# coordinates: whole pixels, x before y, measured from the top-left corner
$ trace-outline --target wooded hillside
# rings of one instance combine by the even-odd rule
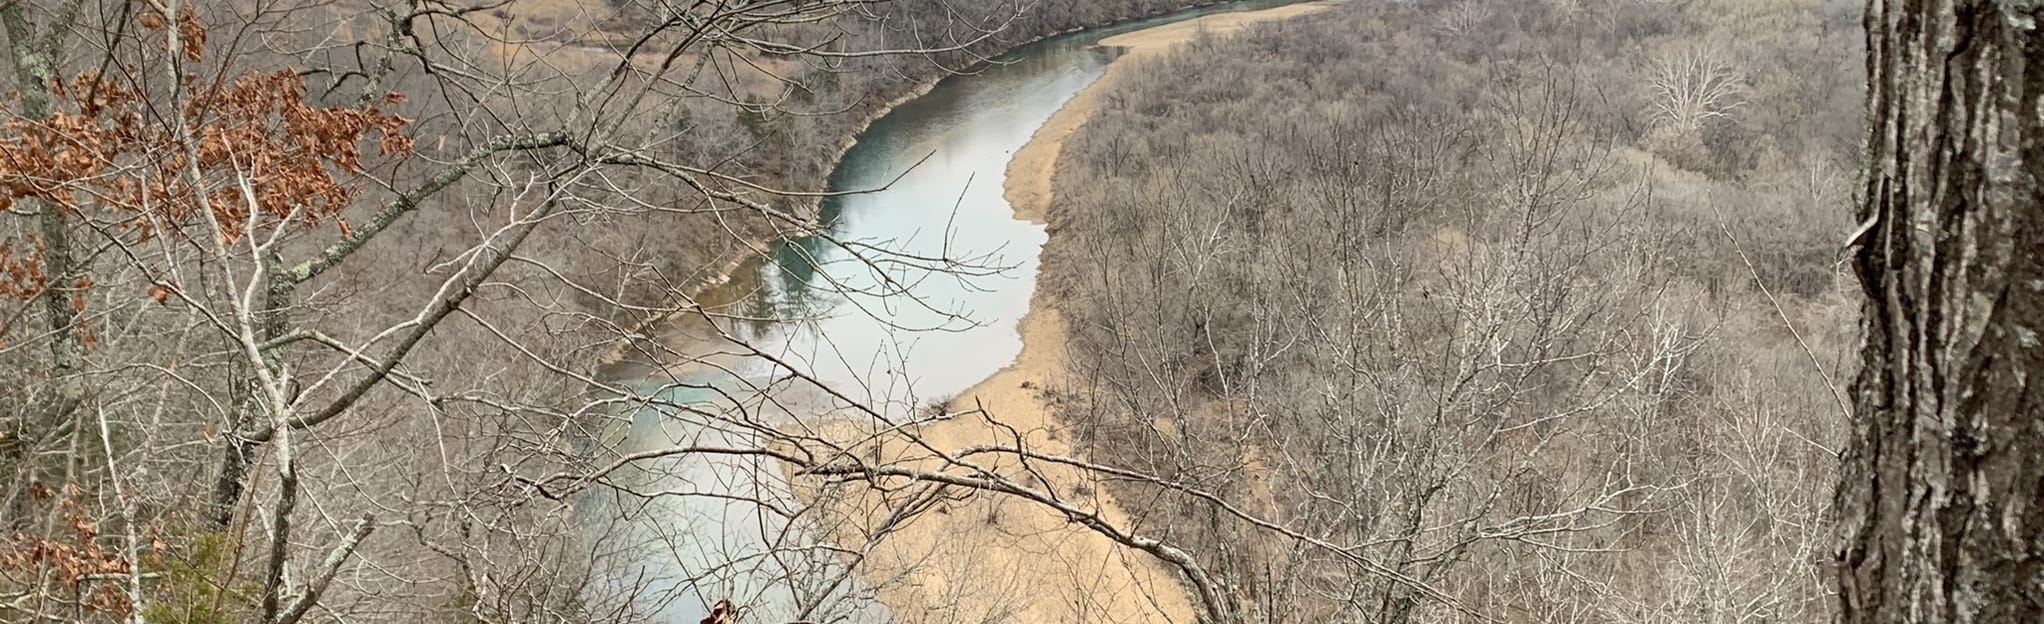
[[[1350,2],[1327,14],[1191,46],[1120,84],[1060,160],[1046,267],[1081,373],[1055,396],[1092,457],[1114,457],[1156,480],[1122,479],[1110,487],[1126,508],[1154,510],[1140,524],[1200,554],[1233,591],[1245,622],[1443,622],[1485,617],[1534,622],[1822,621],[1830,611],[1831,495],[1849,417],[1843,387],[1854,371],[1856,291],[1839,264],[1858,153],[1860,39],[1857,4],[1846,2]],[[1290,535],[1246,522],[1241,511],[1289,528]]]

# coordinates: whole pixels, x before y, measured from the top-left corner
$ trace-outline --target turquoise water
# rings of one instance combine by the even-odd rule
[[[766,428],[827,419],[895,417],[962,391],[1010,363],[1022,348],[1016,328],[1035,288],[1038,252],[1047,238],[1043,226],[1016,220],[1003,194],[1006,166],[1015,151],[1067,100],[1101,75],[1114,52],[1093,45],[1104,37],[1210,13],[1288,4],[1244,1],[1050,39],[1019,48],[978,72],[947,79],[926,95],[907,102],[869,127],[831,176],[834,191],[886,190],[828,200],[816,235],[783,241],[739,270],[725,290],[727,319],[666,332],[672,347],[700,363],[645,382],[648,389],[685,408],[642,409],[615,443],[625,453],[681,446],[757,447]],[[667,492],[653,500],[612,495],[585,505],[585,519],[600,544],[614,544],[636,562],[617,586],[649,585],[672,593],[638,598],[671,622],[695,623],[718,598],[749,606],[745,621],[889,621],[887,612],[870,599],[870,589],[846,573],[836,554],[818,549],[817,531],[789,495],[779,467],[768,461],[725,455],[689,455],[650,461],[618,478],[637,489]]]

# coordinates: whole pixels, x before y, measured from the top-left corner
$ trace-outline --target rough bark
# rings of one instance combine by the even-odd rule
[[[40,299],[44,309],[50,346],[47,393],[22,425],[22,434],[34,441],[75,431],[65,423],[86,399],[88,389],[82,377],[85,350],[82,319],[72,300],[83,271],[70,239],[73,217],[58,206],[32,198],[21,198],[16,207],[35,214],[42,249],[41,260],[46,281]],[[21,3],[0,3],[0,25],[8,39],[8,62],[12,65],[19,93],[13,111],[28,122],[49,119],[54,96],[49,87],[58,67],[59,36],[77,15],[77,2],[67,4],[53,23],[39,29]],[[26,440],[0,447],[0,466],[18,465],[29,459],[36,442]],[[33,516],[26,511],[26,500],[11,498],[0,525],[19,528]]]
[[[1868,1],[1868,129],[1857,270],[1865,290],[1863,366],[1854,389],[1857,423],[1838,496],[1843,531],[1838,570],[1840,622],[2044,622],[2044,386],[2028,383],[2044,369],[2044,205],[2039,168],[2044,166],[2044,31],[2044,3],[2037,0]]]

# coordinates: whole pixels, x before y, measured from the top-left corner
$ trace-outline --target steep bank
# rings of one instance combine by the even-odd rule
[[[629,338],[618,341],[601,362],[613,378],[643,377],[659,369],[651,363],[674,359],[666,347],[685,346],[713,340],[716,332],[702,323],[701,312],[734,305],[759,288],[750,275],[779,244],[808,235],[802,225],[773,220],[765,229],[737,225],[725,249],[685,279],[663,304],[647,301],[648,308],[661,308],[629,324]],[[1188,13],[1273,4],[1284,0],[1206,0],[1187,2],[1163,0],[1129,0],[1135,10],[1114,15],[1068,16],[1046,22],[1025,20],[1010,26],[1019,29],[1020,39],[992,43],[990,50],[972,52],[961,65],[946,61],[933,64],[952,68],[942,71],[889,72],[899,79],[885,81],[861,102],[845,108],[838,115],[801,117],[791,122],[813,124],[836,120],[835,124],[813,132],[825,171],[835,172],[873,126],[904,105],[925,96],[947,78],[975,75],[1004,57],[1053,38],[1081,32],[1141,26],[1141,22]],[[797,219],[813,221],[820,217],[823,187],[819,186],[825,176],[783,171],[764,171],[766,185],[811,194],[781,197],[757,196]],[[1220,13],[1191,19],[1227,30],[1241,13]]]
[[[863,574],[897,613],[910,622],[1191,622],[1195,608],[1173,572],[1143,554],[1131,552],[1043,507],[1005,497],[978,495],[961,500],[948,500],[891,533],[864,556]],[[961,416],[920,428],[917,437],[929,446],[949,452],[979,445],[1023,445],[1044,454],[1070,454],[1070,437],[1053,416],[1042,390],[1064,384],[1063,324],[1049,296],[1040,287],[1019,327],[1024,349],[1013,363],[950,401],[949,409]],[[1109,38],[1103,43],[1126,48],[1126,53],[1108,68],[1106,75],[1073,98],[1020,149],[1008,167],[1005,191],[1018,218],[1042,224],[1048,216],[1049,185],[1063,140],[1099,108],[1101,94],[1136,62],[1204,33],[1223,34],[1255,22],[1293,17],[1326,8],[1324,3],[1213,15]],[[1101,493],[1104,488],[1075,471],[1037,465],[1029,467],[1047,488],[1098,511],[1103,518],[1123,526],[1143,524]],[[867,533],[877,529],[905,491],[850,493],[842,508],[853,518],[867,518]],[[938,468],[926,451],[904,440],[892,439],[860,449],[875,459]]]

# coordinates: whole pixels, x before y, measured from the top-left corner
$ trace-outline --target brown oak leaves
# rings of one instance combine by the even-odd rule
[[[338,216],[353,199],[348,178],[363,173],[361,144],[373,136],[383,156],[409,155],[413,142],[401,132],[408,121],[374,108],[317,107],[306,104],[304,81],[292,70],[245,74],[223,85],[193,87],[176,102],[177,118],[164,118],[166,107],[139,92],[90,72],[52,84],[52,93],[69,108],[40,121],[17,119],[0,126],[0,208],[30,197],[72,212],[93,211],[93,218],[110,219],[147,237],[161,230],[184,232],[186,226],[210,222],[230,245],[251,230],[289,225],[310,228]]]
[[[307,102],[305,81],[293,70],[228,73],[209,81],[190,74],[176,86],[150,85],[132,66],[121,72],[86,72],[47,84],[53,112],[42,120],[18,116],[0,125],[0,209],[27,216],[49,207],[137,243],[162,235],[219,243],[225,249],[252,233],[286,228],[308,230],[333,220],[346,232],[341,216],[354,199],[357,178],[364,173],[364,145],[373,139],[378,153],[389,158],[410,155],[413,141],[404,132],[410,120],[379,110],[376,105],[320,106]],[[26,299],[48,287],[41,263],[45,245],[22,228],[14,241],[0,232],[0,297]],[[170,44],[193,62],[201,58],[205,32],[189,14],[180,15],[172,36],[162,15],[143,15],[144,27],[165,32]],[[383,101],[398,104],[403,98],[394,94]]]

